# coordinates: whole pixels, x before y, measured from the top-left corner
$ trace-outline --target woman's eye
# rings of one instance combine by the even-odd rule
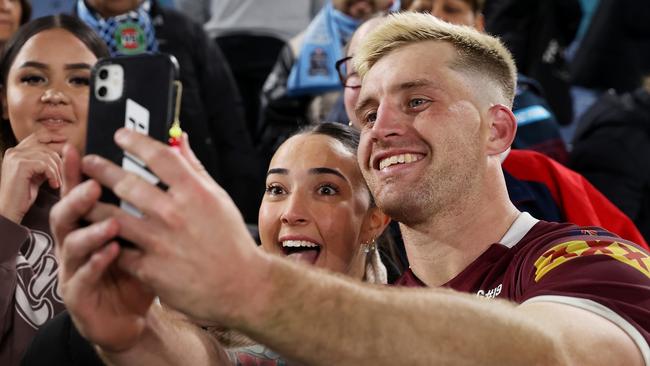
[[[272,195],[272,196],[284,194],[285,193],[285,189],[284,191],[283,187],[276,185],[268,185],[265,190],[266,194]]]
[[[20,78],[21,83],[24,83],[30,85],[36,85],[44,82],[46,78],[36,75],[28,75]]]
[[[74,85],[84,86],[88,86],[90,82],[90,81],[89,77],[73,77],[70,79],[70,83]]]
[[[323,185],[318,188],[318,193],[322,195],[326,195],[329,196],[334,195],[338,193],[338,189],[335,187],[331,185],[327,184],[328,185]]]

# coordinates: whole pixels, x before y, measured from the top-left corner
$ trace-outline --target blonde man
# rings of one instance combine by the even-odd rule
[[[171,363],[174,355],[205,356],[193,364],[210,363],[210,350],[199,334],[184,331],[142,307],[129,307],[114,296],[124,284],[144,283],[166,303],[196,318],[214,321],[240,330],[288,358],[304,364],[340,365],[457,364],[517,365],[528,364],[641,365],[648,360],[650,276],[646,269],[649,255],[630,243],[598,229],[540,222],[516,210],[508,200],[498,156],[510,146],[517,125],[510,109],[515,75],[509,55],[496,40],[468,29],[442,23],[426,15],[400,14],[378,28],[360,52],[357,63],[364,78],[356,113],[363,126],[358,161],[379,207],[400,222],[411,268],[400,283],[429,289],[403,289],[371,287],[315,271],[257,251],[232,203],[220,188],[203,176],[191,159],[137,134],[124,131],[115,136],[119,145],[139,157],[170,186],[165,193],[103,161],[87,159],[83,171],[147,213],[144,218],[134,218],[96,204],[97,183],[85,183],[73,189],[56,209],[52,219],[64,265],[63,295],[81,333],[96,344],[113,363]],[[110,277],[106,270],[120,252],[116,246],[101,246],[118,233],[139,245],[138,252],[125,251],[116,266],[131,276]],[[105,322],[131,316],[136,326],[112,334]],[[128,304],[151,301],[148,293],[131,285]],[[74,152],[66,151],[68,177],[78,174]],[[96,223],[87,228],[74,229],[81,215]],[[90,307],[79,300],[96,299]]]

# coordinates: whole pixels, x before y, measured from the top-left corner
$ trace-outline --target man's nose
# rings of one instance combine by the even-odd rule
[[[401,113],[397,107],[387,104],[383,104],[378,107],[376,118],[371,130],[372,138],[377,141],[383,140],[395,136],[403,135],[405,131],[407,122],[403,113]]]

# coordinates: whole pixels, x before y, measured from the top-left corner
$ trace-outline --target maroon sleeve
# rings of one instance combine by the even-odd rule
[[[608,318],[628,333],[643,353],[646,363],[650,361],[650,279],[650,256],[647,251],[632,243],[619,238],[596,236],[583,236],[570,238],[539,247],[527,253],[522,263],[519,292],[517,302],[534,301],[545,301],[558,302],[583,308]]]

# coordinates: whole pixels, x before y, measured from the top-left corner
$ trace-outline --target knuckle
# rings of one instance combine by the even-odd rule
[[[182,217],[178,212],[178,208],[173,205],[169,204],[162,204],[158,209],[159,216],[161,220],[162,220],[169,226],[173,229],[178,229],[184,226],[184,221]]]
[[[141,178],[136,175],[130,172],[117,182],[113,188],[114,193],[121,198],[126,198],[130,193],[134,193],[138,194],[140,189],[143,182]]]
[[[171,149],[163,146],[160,146],[155,149],[151,149],[146,155],[145,159],[150,166],[154,167],[161,166],[165,164],[169,164],[171,162],[175,162],[178,158],[178,154],[174,153]]]

